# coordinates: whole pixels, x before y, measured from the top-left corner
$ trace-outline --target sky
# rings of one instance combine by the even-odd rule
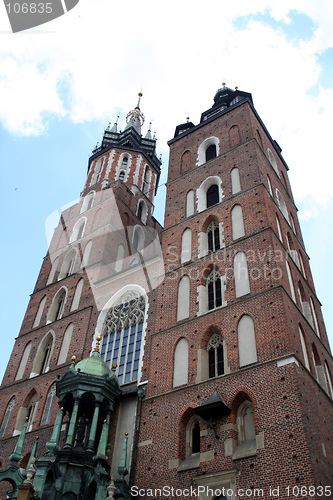
[[[142,91],[141,108],[146,118],[144,134],[150,121],[157,136],[157,153],[162,155],[161,187],[155,202],[155,216],[163,224],[165,186],[168,162],[167,141],[173,137],[175,127],[189,118],[195,125],[200,121],[200,113],[211,107],[216,90],[225,82],[230,87],[252,93],[255,107],[270,133],[282,149],[282,154],[290,169],[289,174],[318,297],[321,302],[329,338],[333,344],[333,309],[330,303],[331,296],[333,244],[333,183],[331,146],[333,135],[333,2],[329,0],[239,0],[233,3],[210,0],[200,3],[187,0],[162,2],[142,1],[80,0],[77,6],[65,15],[42,26],[12,34],[4,5],[0,4],[0,167],[2,245],[0,246],[3,282],[1,289],[1,331],[0,374],[1,379],[17,336],[47,248],[46,227],[49,234],[52,214],[78,198],[84,184],[89,156],[108,124],[114,122],[119,113],[119,127],[124,128],[126,113],[136,105],[138,92]]]

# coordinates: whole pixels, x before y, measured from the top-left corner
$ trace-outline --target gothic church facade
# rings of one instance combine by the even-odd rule
[[[125,130],[119,132],[117,123],[106,129],[102,140],[89,159],[87,180],[78,203],[63,212],[43,263],[0,389],[0,478],[13,498],[20,498],[26,479],[24,469],[34,470],[30,493],[40,498],[99,499],[162,496],[163,487],[185,492],[196,487],[201,499],[237,499],[254,490],[262,498],[271,498],[277,491],[283,499],[304,493],[303,498],[330,497],[333,465],[332,429],[333,361],[288,178],[288,166],[255,109],[251,94],[223,86],[215,95],[213,106],[202,114],[199,125],[189,121],[176,127],[170,151],[164,228],[153,217],[153,205],[162,165],[156,154],[156,140],[150,129],[142,136],[143,117],[139,103],[128,115]]]

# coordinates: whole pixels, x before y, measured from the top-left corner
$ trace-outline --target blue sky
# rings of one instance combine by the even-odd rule
[[[0,356],[0,377],[6,366],[14,340],[18,333],[46,251],[45,222],[50,214],[78,197],[85,181],[88,157],[107,125],[120,115],[120,125],[124,126],[126,113],[136,104],[138,90],[144,93],[140,106],[146,117],[144,133],[151,119],[158,138],[158,152],[163,158],[161,183],[165,183],[168,159],[167,140],[173,136],[175,127],[189,116],[194,123],[198,123],[201,112],[209,108],[216,90],[223,82],[252,93],[256,108],[271,134],[283,149],[282,153],[290,169],[290,177],[318,296],[322,303],[328,332],[333,342],[333,314],[330,302],[332,275],[332,222],[333,218],[331,153],[333,104],[333,5],[329,0],[310,0],[306,3],[295,0],[276,2],[264,0],[249,2],[241,0],[235,5],[221,6],[221,1],[208,1],[200,10],[187,0],[158,5],[150,0],[142,4],[129,0],[123,6],[106,0],[80,0],[79,4],[66,15],[45,25],[22,33],[12,34],[3,5],[0,6],[0,126],[2,235],[3,285],[1,289],[1,327],[3,344]],[[156,201],[156,217],[163,223],[163,187]],[[206,30],[211,24],[213,12],[216,26]]]

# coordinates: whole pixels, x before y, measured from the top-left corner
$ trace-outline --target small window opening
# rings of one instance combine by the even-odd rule
[[[206,150],[206,162],[216,157],[217,156],[216,151],[216,146],[215,144],[211,144]]]
[[[219,203],[219,198],[218,187],[216,184],[212,184],[207,191],[207,208],[208,208],[218,203]]]

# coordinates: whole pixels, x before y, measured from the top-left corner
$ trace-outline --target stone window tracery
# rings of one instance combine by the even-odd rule
[[[143,331],[143,325],[145,309],[145,299],[136,292],[129,292],[122,296],[119,303],[115,305],[108,311],[104,324],[101,357],[110,367],[115,363],[117,364],[116,373],[118,377],[119,384],[129,383],[137,380]]]
[[[207,279],[208,293],[208,309],[211,310],[218,307],[222,306],[222,293],[221,280],[221,276],[219,272],[214,269],[210,274]]]
[[[224,360],[223,345],[223,341],[219,334],[215,333],[210,339],[207,346],[208,355],[209,373],[209,378],[213,378],[223,374],[224,372]]]

